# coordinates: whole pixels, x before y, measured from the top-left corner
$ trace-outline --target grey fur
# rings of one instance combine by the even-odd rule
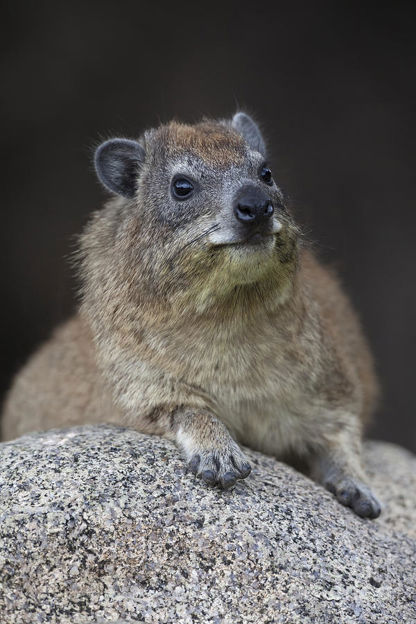
[[[238,113],[230,122],[205,120],[192,126],[173,122],[144,132],[146,154],[139,143],[119,139],[105,143],[96,153],[97,175],[111,191],[134,199],[114,198],[94,214],[79,241],[79,270],[82,281],[82,310],[56,332],[49,342],[40,348],[18,376],[8,396],[2,424],[3,436],[9,439],[30,430],[88,422],[126,423],[146,433],[161,434],[177,442],[191,468],[204,481],[226,487],[248,476],[249,467],[239,443],[282,459],[298,461],[311,475],[360,516],[374,518],[380,513],[380,505],[368,487],[361,459],[361,433],[377,402],[377,385],[370,353],[356,316],[333,273],[325,268],[303,244],[290,210],[282,209],[279,187],[263,180],[260,173],[264,157],[258,150],[264,147],[258,128],[246,114]],[[260,191],[276,209],[267,230],[248,237],[232,211],[240,192],[247,185]],[[195,191],[186,202],[175,200],[170,189],[176,175],[192,179]]]
[[[242,135],[250,147],[264,156],[266,156],[266,146],[260,130],[258,126],[248,114],[241,112],[237,112],[232,119],[232,127]]]
[[[137,177],[138,171],[145,158],[145,150],[137,141],[126,139],[115,138],[106,141],[98,147],[95,153],[94,163],[97,175],[102,184],[110,191],[118,195],[128,198],[133,198],[137,187]]]

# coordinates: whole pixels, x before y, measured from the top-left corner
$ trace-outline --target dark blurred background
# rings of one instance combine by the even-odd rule
[[[415,142],[415,19],[413,3],[295,2],[255,3],[227,2],[221,4],[161,3],[135,0],[63,3],[47,0],[40,3],[15,2],[3,9],[1,73],[2,100],[1,129],[2,216],[1,227],[2,278],[0,391],[4,393],[14,372],[57,323],[69,315],[75,304],[75,285],[67,259],[77,234],[93,209],[98,208],[106,195],[97,184],[91,164],[92,148],[100,138],[113,135],[136,136],[144,128],[175,117],[189,122],[203,116],[229,116],[238,107],[250,111],[259,119],[269,140],[275,177],[291,199],[292,206],[321,257],[336,266],[361,315],[375,353],[385,397],[371,434],[416,450],[416,400],[414,353],[416,345],[415,232],[416,219]]]

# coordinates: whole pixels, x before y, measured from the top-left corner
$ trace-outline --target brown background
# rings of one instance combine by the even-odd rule
[[[274,173],[322,257],[336,264],[361,314],[375,352],[384,389],[384,400],[372,435],[397,442],[416,450],[414,349],[416,345],[415,238],[416,211],[415,152],[415,23],[412,2],[379,3],[305,2],[246,4],[230,2],[206,6],[195,3],[164,3],[132,1],[67,2],[47,0],[40,3],[13,3],[1,13],[3,22],[1,70],[2,101],[1,128],[1,235],[2,270],[0,391],[4,392],[13,373],[56,323],[73,310],[75,286],[67,261],[74,236],[105,195],[96,183],[91,164],[91,150],[98,139],[115,134],[136,136],[143,128],[174,116],[191,122],[203,115],[228,116],[239,106],[253,112],[262,123],[272,149]]]

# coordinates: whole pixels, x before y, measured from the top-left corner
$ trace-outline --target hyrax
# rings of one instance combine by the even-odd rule
[[[241,111],[229,121],[204,121],[191,126],[173,122],[145,132],[139,140],[112,139],[99,146],[94,159],[99,180],[116,196],[93,216],[80,239],[78,260],[82,282],[82,302],[79,314],[57,330],[18,375],[6,401],[3,423],[4,438],[12,438],[30,430],[95,422],[125,423],[143,432],[163,435],[178,442],[192,471],[205,482],[227,488],[250,474],[250,467],[238,442],[285,460],[296,459],[344,505],[351,507],[359,516],[376,518],[381,506],[368,487],[361,463],[361,436],[363,425],[373,409],[377,389],[371,357],[356,317],[336,278],[299,242],[299,232],[267,164],[265,145],[256,123]]]

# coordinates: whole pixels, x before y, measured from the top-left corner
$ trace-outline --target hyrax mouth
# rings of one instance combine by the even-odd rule
[[[273,234],[266,234],[259,232],[255,232],[247,237],[246,239],[242,241],[242,244],[246,244],[259,245],[273,238]]]
[[[275,236],[281,232],[283,226],[281,222],[274,217],[268,228],[246,229],[227,225],[212,232],[209,236],[209,242],[215,246],[239,246],[243,247],[260,246],[269,246],[274,243]]]
[[[274,237],[272,233],[266,234],[260,232],[256,232],[243,239],[231,242],[228,244],[232,247],[245,248],[258,248],[258,249],[271,247],[274,243]]]

